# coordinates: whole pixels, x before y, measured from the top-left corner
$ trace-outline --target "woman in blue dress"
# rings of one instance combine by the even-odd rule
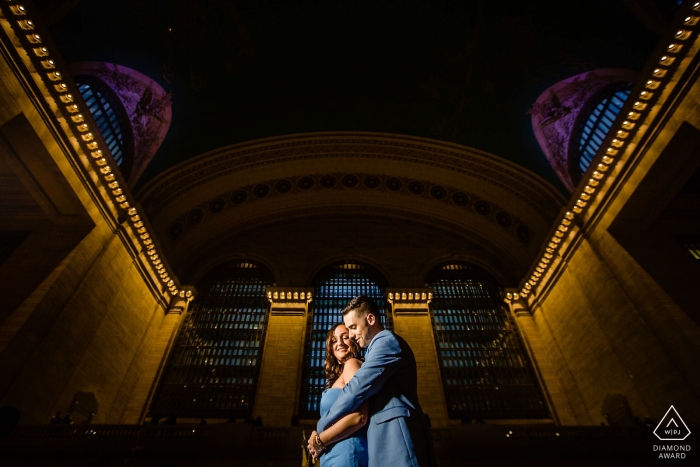
[[[316,459],[320,456],[321,467],[367,467],[367,443],[365,426],[368,420],[368,404],[366,400],[356,412],[347,415],[319,435],[315,430],[309,438],[309,450]],[[325,361],[326,387],[322,395],[320,406],[321,415],[327,412],[339,395],[342,389],[360,367],[362,363],[358,358],[359,354],[359,348],[355,341],[349,338],[348,331],[344,324],[340,323],[335,325],[328,331],[326,341],[326,357]]]

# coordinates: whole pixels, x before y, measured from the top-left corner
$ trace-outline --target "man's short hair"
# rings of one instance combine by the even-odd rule
[[[360,295],[350,300],[345,307],[341,310],[341,314],[344,316],[350,312],[355,311],[358,317],[362,318],[366,316],[370,313],[374,315],[379,320],[379,312],[377,304],[370,298],[366,296]]]

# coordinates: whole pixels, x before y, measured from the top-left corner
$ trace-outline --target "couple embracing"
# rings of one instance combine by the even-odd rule
[[[417,374],[415,358],[408,344],[399,336],[384,328],[380,322],[377,305],[369,297],[359,296],[350,301],[342,311],[343,322],[332,327],[327,336],[325,369],[327,382],[321,401],[321,418],[310,438],[308,448],[314,457],[320,457],[322,467],[337,467],[436,466],[427,420],[418,403],[417,392]],[[358,359],[360,347],[367,347],[364,364]]]

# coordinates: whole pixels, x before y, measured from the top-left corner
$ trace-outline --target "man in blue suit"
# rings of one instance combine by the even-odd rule
[[[406,466],[436,466],[428,423],[418,402],[417,391],[417,374],[415,357],[407,343],[399,336],[384,328],[380,322],[377,305],[369,297],[359,296],[350,301],[342,311],[343,320],[349,331],[350,338],[354,339],[360,347],[367,347],[365,362],[346,385],[328,413],[322,416],[317,425],[318,434],[347,414],[356,411],[365,400],[369,399],[369,421],[367,430],[369,461],[369,467]]]

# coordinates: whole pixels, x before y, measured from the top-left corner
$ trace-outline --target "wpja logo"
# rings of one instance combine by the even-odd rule
[[[658,439],[662,441],[683,441],[690,435],[690,431],[676,410],[672,405],[659,423],[654,432]],[[669,444],[663,444],[661,445],[654,445],[654,451],[659,453],[658,459],[686,459],[686,452],[690,451],[691,445]]]

